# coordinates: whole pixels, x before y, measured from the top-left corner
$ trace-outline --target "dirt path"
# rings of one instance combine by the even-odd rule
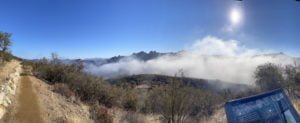
[[[17,101],[19,105],[17,108],[16,112],[13,117],[14,117],[15,121],[22,123],[43,123],[38,102],[37,96],[33,89],[32,83],[29,77],[27,76],[22,76],[20,79],[20,92],[17,98]]]

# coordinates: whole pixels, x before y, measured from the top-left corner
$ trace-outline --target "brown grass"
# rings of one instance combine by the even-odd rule
[[[54,123],[52,122],[59,123],[91,123],[91,121],[89,117],[89,107],[81,103],[80,101],[76,102],[69,101],[66,97],[52,91],[54,87],[51,85],[49,85],[42,81],[34,77],[30,77],[31,81],[33,82],[33,86],[38,94],[39,102],[41,103],[42,107],[41,106],[42,116],[43,118],[46,123]]]

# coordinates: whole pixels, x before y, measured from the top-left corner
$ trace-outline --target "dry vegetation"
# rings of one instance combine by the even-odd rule
[[[39,103],[40,101],[42,117],[46,123],[51,123],[55,122],[60,123],[84,123],[91,122],[89,111],[89,107],[85,105],[80,102],[73,102],[65,97],[59,94],[52,91],[50,90],[54,90],[54,87],[45,83],[42,81],[34,77],[30,77],[31,82],[32,81],[34,89],[38,95]]]
[[[260,65],[257,69],[255,75],[257,87],[249,89],[239,93],[233,92],[230,90],[225,90],[217,92],[213,92],[197,88],[184,84],[182,78],[183,73],[179,73],[179,79],[166,79],[167,82],[150,87],[143,85],[136,85],[136,83],[111,84],[107,82],[100,77],[94,76],[83,72],[83,67],[81,63],[71,64],[62,64],[56,55],[53,55],[51,60],[46,59],[30,62],[23,62],[26,64],[30,64],[33,68],[33,74],[53,86],[53,91],[60,94],[69,100],[67,101],[74,103],[82,101],[90,106],[90,118],[99,123],[124,122],[135,123],[150,122],[183,123],[190,122],[188,123],[209,122],[222,122],[226,121],[223,105],[225,101],[232,99],[250,95],[280,87],[285,88],[293,100],[298,100],[299,96],[298,88],[300,81],[299,66],[285,66],[283,67],[271,64]],[[122,112],[122,116],[115,112]]]
[[[111,109],[116,108],[126,111],[126,117],[129,122],[141,122],[140,115],[159,115],[158,119],[161,121],[166,122],[182,123],[188,120],[200,121],[202,116],[209,116],[213,114],[217,104],[224,102],[225,98],[220,94],[214,94],[204,90],[194,88],[187,85],[183,84],[181,80],[175,79],[167,80],[169,84],[164,84],[148,89],[142,90],[135,87],[136,85],[129,84],[117,85],[111,85],[101,78],[96,76],[90,75],[82,71],[82,64],[72,64],[70,65],[62,64],[55,54],[51,60],[43,59],[36,62],[28,62],[23,64],[30,64],[33,68],[33,74],[39,78],[44,80],[53,86],[53,91],[62,95],[72,102],[82,101],[91,106],[90,111],[91,118],[98,122],[108,123],[113,121],[115,117],[113,113],[111,113]]]

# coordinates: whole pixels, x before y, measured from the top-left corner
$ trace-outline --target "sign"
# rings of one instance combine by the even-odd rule
[[[279,89],[257,95],[226,102],[225,107],[226,114],[228,123],[300,123],[300,118],[298,114],[294,108],[291,102],[288,98],[287,96],[282,89]]]

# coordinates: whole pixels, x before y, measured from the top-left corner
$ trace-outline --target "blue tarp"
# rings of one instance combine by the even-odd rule
[[[298,114],[294,108],[291,102],[285,93],[282,89],[278,89],[272,91],[257,95],[226,102],[225,107],[226,114],[228,123],[300,123],[300,118]]]

